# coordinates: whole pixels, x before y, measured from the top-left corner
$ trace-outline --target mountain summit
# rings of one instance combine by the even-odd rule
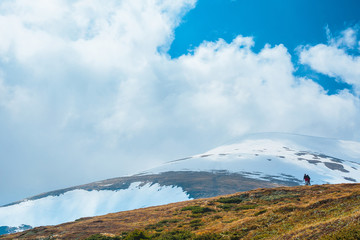
[[[198,198],[211,197],[259,188],[266,188],[280,186],[294,186],[302,184],[304,173],[310,175],[312,184],[355,183],[360,182],[360,143],[356,142],[282,133],[264,133],[250,135],[211,150],[205,153],[168,162],[160,166],[132,176],[121,177],[68,188],[45,193],[0,207],[0,226],[5,226],[10,230],[25,224],[34,227],[44,225],[52,225],[75,220],[79,218],[164,204]]]

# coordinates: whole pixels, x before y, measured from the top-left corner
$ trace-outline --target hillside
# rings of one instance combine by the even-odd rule
[[[241,191],[248,191],[259,188],[270,188],[282,186],[293,186],[302,185],[304,172],[312,177],[312,183],[317,185],[328,184],[355,183],[360,182],[360,142],[356,142],[284,133],[259,133],[242,137],[201,154],[170,161],[133,175],[114,178],[52,191],[31,197],[0,207],[0,234],[18,231],[26,228],[48,225],[55,225],[76,220],[80,218],[97,216],[111,213],[167,204],[193,199],[215,197],[221,195],[231,194]]]
[[[286,239],[333,239],[337,237],[345,239],[358,239],[360,235],[360,184],[335,184],[333,185],[321,185],[271,188],[267,189],[260,189],[212,198],[192,200],[165,205],[109,214],[90,218],[84,218],[71,222],[55,226],[40,227],[16,234],[0,236],[0,239],[132,239],[142,235],[150,239]]]

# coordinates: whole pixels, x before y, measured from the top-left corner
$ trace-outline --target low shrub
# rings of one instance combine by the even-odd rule
[[[93,235],[85,239],[86,240],[119,240],[122,238],[118,237],[113,237],[105,236],[101,234],[97,234]]]
[[[242,194],[242,195],[227,197],[222,197],[217,200],[217,202],[224,203],[240,203],[246,199],[247,199],[249,195],[247,194]]]
[[[151,239],[151,236],[147,236],[149,235],[145,232],[141,230],[135,230],[133,231],[128,234],[127,235],[124,239],[127,240],[142,240]]]
[[[198,227],[204,225],[204,223],[202,223],[200,219],[198,219],[190,221],[190,226],[193,227]]]
[[[165,226],[169,226],[169,224],[174,223],[176,223],[180,221],[179,219],[164,219],[166,220],[162,220],[157,223],[154,224],[150,224],[144,228],[147,229],[153,229],[160,228]]]
[[[211,219],[218,220],[216,219],[221,219],[223,217],[219,215],[215,215],[211,217],[213,218]]]
[[[268,211],[265,209],[263,210],[261,210],[255,213],[254,216],[258,216]]]
[[[193,214],[197,214],[211,212],[215,210],[212,209],[207,207],[195,206],[186,206],[188,207],[184,207],[180,210],[185,211],[186,211],[190,210]]]
[[[243,210],[254,209],[258,206],[254,204],[255,205],[242,205],[235,208],[235,210],[240,211],[238,210]]]
[[[223,209],[223,210],[227,211],[231,210],[234,206],[233,204],[221,204],[223,205],[219,205],[218,207]]]
[[[176,230],[178,231],[172,231],[160,234],[159,236],[153,238],[153,239],[162,240],[184,240],[193,239],[195,235],[189,231],[182,231]]]

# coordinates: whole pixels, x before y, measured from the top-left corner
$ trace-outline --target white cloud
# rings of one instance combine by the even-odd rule
[[[85,66],[108,71],[115,68],[137,71],[136,67],[146,64],[147,59],[156,53],[159,46],[170,46],[174,28],[179,22],[182,15],[194,6],[196,0],[185,0],[173,2],[149,0],[145,1],[136,0],[132,1],[109,1],[105,3],[96,0],[90,1],[67,1],[63,0],[49,1],[36,0],[31,2],[19,0],[17,1],[4,1],[0,7],[2,11],[0,19],[0,27],[2,34],[0,42],[0,49],[3,54],[11,50],[15,55],[16,59],[25,64],[30,64],[34,69],[39,63],[39,58],[46,62],[51,57],[59,57],[63,61],[70,61],[70,55],[74,63],[84,64]]]
[[[356,46],[356,38],[357,31],[351,28],[348,28],[342,32],[342,37],[340,39],[341,44],[342,44],[349,48],[352,48]]]
[[[250,50],[253,41],[247,41],[246,45],[239,44],[241,36],[229,44],[221,40],[216,43],[205,43],[197,49],[193,55],[183,56],[178,60],[184,74],[181,78],[186,79],[190,89],[181,101],[186,102],[197,124],[208,131],[219,128],[230,135],[242,134],[246,131],[298,131],[321,135],[326,135],[331,128],[335,136],[342,133],[336,132],[331,125],[335,124],[342,129],[343,133],[348,132],[341,126],[351,123],[357,125],[354,116],[360,116],[356,108],[359,103],[357,98],[345,92],[338,95],[328,96],[320,86],[308,79],[298,79],[293,76],[293,67],[290,56],[285,47],[281,45],[273,47],[266,46],[260,53],[256,54]]]
[[[194,6],[195,0],[148,0],[118,1],[53,1],[54,5],[47,6],[48,1],[3,1],[0,5],[0,54],[2,76],[0,84],[0,132],[0,143],[5,143],[17,150],[6,150],[0,146],[0,154],[5,163],[1,177],[7,177],[0,184],[1,193],[20,188],[23,180],[32,182],[31,194],[60,187],[116,176],[144,169],[162,161],[202,152],[240,134],[263,131],[285,131],[342,138],[359,139],[360,119],[360,107],[359,98],[345,91],[331,97],[317,84],[306,78],[298,78],[293,75],[294,67],[286,47],[282,45],[272,46],[267,45],[258,53],[253,52],[254,39],[238,35],[230,44],[221,39],[215,42],[204,42],[192,53],[173,60],[162,51],[170,46],[175,29],[184,14]],[[356,85],[358,59],[347,55],[338,47],[319,45],[303,51],[301,59],[323,71],[338,75],[350,83]],[[334,58],[345,63],[338,69],[314,60],[320,51],[330,60]],[[352,44],[352,36],[349,32],[347,43]],[[19,198],[19,193],[13,193],[9,198]],[[64,171],[70,177],[64,178]]]
[[[27,108],[31,107],[35,100],[33,96],[27,91],[27,89],[20,86],[9,86],[5,85],[4,81],[0,77],[0,111],[2,107],[4,109],[5,109],[10,116],[15,118],[19,116],[20,114],[22,118],[23,117],[22,113],[27,112]]]
[[[300,58],[300,63],[308,65],[315,70],[331,77],[336,77],[340,81],[350,84],[354,87],[358,95],[360,94],[360,59],[359,52],[351,54],[346,50],[353,49],[356,45],[357,38],[356,37],[357,32],[353,28],[349,28],[342,32],[341,37],[330,39],[330,43],[328,45],[320,44],[313,46],[307,46],[301,51]]]
[[[339,36],[333,37],[331,32],[327,25],[326,30],[328,40],[328,44],[334,46],[341,48],[347,48],[351,49],[355,47],[356,45],[357,35],[358,31],[356,27],[352,28],[353,27],[350,27],[340,32]]]

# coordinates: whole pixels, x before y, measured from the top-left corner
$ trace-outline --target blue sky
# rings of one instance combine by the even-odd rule
[[[272,45],[279,44],[285,44],[292,54],[294,50],[298,45],[325,43],[327,39],[325,28],[327,26],[336,33],[348,27],[352,27],[360,22],[359,12],[360,4],[357,0],[346,0],[342,1],[332,0],[327,1],[295,0],[291,1],[273,0],[269,1],[265,0],[256,0],[252,1],[244,0],[238,0],[234,1],[230,0],[199,0],[195,9],[191,11],[183,18],[183,22],[175,31],[176,37],[169,52],[172,56],[176,57],[199,45],[203,40],[212,41],[222,38],[229,42],[238,35],[250,36],[254,36],[256,43],[255,50],[259,50],[267,43]]]
[[[0,159],[0,205],[43,192],[98,180],[135,173],[167,161],[203,152],[242,135],[257,132],[287,132],[360,141],[360,49],[358,1],[327,1],[185,0],[131,0],[110,0],[105,2],[98,0],[33,0],[5,0],[0,2]]]
[[[274,0],[270,1],[266,0],[256,0],[252,1],[244,0],[199,0],[196,7],[185,16],[181,25],[175,31],[175,38],[171,46],[169,53],[172,57],[177,57],[190,51],[199,45],[202,41],[216,41],[219,37],[229,42],[238,35],[249,36],[253,36],[256,43],[254,47],[254,51],[260,51],[266,43],[273,45],[284,44],[292,55],[294,63],[297,61],[296,48],[301,45],[325,43],[329,40],[326,31],[326,27],[335,35],[346,28],[351,27],[358,26],[360,19],[359,14],[360,2],[356,0],[346,0],[342,1],[332,0],[326,1],[296,0],[290,1]],[[317,77],[320,84],[331,93],[335,93],[338,89],[351,88],[351,86],[336,81],[324,75],[311,72],[312,75]],[[300,66],[299,74],[309,74],[311,70]]]

